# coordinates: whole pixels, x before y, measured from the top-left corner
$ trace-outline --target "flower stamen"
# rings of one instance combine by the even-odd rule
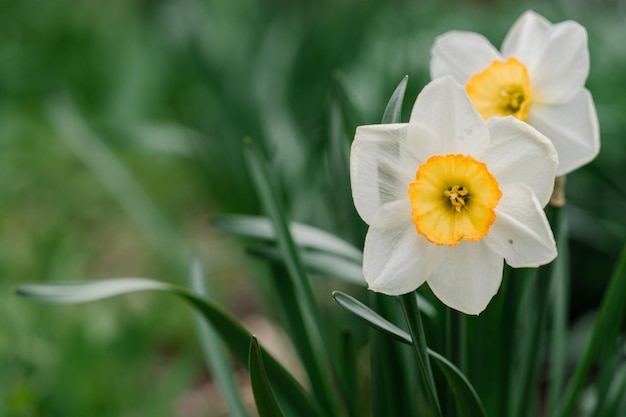
[[[462,186],[455,185],[450,189],[444,191],[444,196],[449,198],[450,202],[457,212],[461,212],[461,210],[465,205],[465,201],[464,197],[467,196],[468,192],[466,188]]]

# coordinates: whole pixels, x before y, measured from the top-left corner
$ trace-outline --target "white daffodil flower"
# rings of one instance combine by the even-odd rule
[[[552,141],[559,156],[557,175],[564,175],[592,160],[599,152],[599,129],[595,106],[590,93],[584,86],[589,72],[589,55],[586,29],[576,22],[568,21],[552,24],[541,16],[528,10],[515,23],[505,38],[500,52],[495,49],[486,38],[476,33],[455,31],[445,33],[436,39],[431,51],[430,71],[433,79],[450,74],[466,88],[467,92],[485,120],[493,116],[514,116],[530,124]]]
[[[482,312],[501,285],[504,258],[511,267],[534,267],[551,262],[557,254],[554,238],[543,209],[551,195],[558,160],[553,144],[535,129],[513,117],[493,118],[485,122],[471,102],[463,88],[450,77],[443,77],[428,84],[417,98],[408,123],[361,126],[357,128],[350,159],[351,183],[355,208],[369,227],[365,242],[363,272],[370,289],[390,295],[409,293],[426,282],[438,298],[452,308],[470,314]]]

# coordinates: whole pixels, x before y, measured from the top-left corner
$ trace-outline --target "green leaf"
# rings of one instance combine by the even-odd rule
[[[394,91],[385,109],[382,119],[383,124],[397,123],[401,123],[401,112],[406,89],[408,81],[408,74],[401,81]]]
[[[429,357],[436,363],[443,374],[453,394],[456,404],[458,417],[486,417],[486,412],[475,390],[463,373],[444,357],[429,349]]]
[[[419,368],[425,388],[426,396],[431,410],[437,417],[442,417],[442,412],[440,403],[431,366],[423,325],[417,304],[416,292],[410,292],[412,293],[404,294],[399,297],[402,305],[406,321],[411,335],[412,343],[418,362]]]
[[[148,290],[165,292],[180,297],[191,305],[199,313],[212,324],[214,328],[221,336],[239,362],[247,367],[249,352],[249,341],[253,336],[232,317],[205,299],[181,287],[145,278],[119,278],[110,280],[63,284],[28,284],[19,286],[16,290],[17,295],[41,302],[61,304],[80,303],[98,300],[114,296]],[[290,414],[305,417],[322,417],[326,416],[312,400],[310,396],[285,368],[266,351],[262,349],[265,360],[265,365],[268,376],[274,383],[275,390],[282,403],[289,408]]]
[[[454,396],[458,411],[459,417],[485,417],[486,413],[481,401],[473,387],[461,371],[450,362],[437,353],[429,349],[428,352],[429,357],[436,363],[443,374]],[[337,303],[347,310],[354,314],[375,329],[380,331],[403,343],[413,346],[410,334],[391,323],[376,313],[359,301],[345,293],[334,291],[333,296]]]
[[[312,388],[317,399],[323,406],[328,414],[340,416],[343,412],[334,383],[333,370],[337,368],[333,357],[329,354],[323,331],[326,328],[313,293],[309,279],[290,231],[281,203],[278,199],[278,192],[273,182],[269,167],[261,152],[260,148],[253,142],[249,140],[245,149],[245,157],[251,178],[263,207],[269,218],[276,234],[276,241],[294,290],[290,295],[293,299],[295,308],[289,315],[298,315],[297,319],[303,326],[301,334],[306,340],[300,340],[297,346],[300,357],[310,379]]]
[[[309,272],[335,277],[344,282],[361,287],[365,287],[366,282],[362,274],[362,270],[361,266],[353,261],[327,253],[306,251],[300,251],[302,261]],[[281,254],[277,249],[269,247],[256,247],[247,249],[250,254],[270,260],[274,262],[283,262],[283,258]]]
[[[205,360],[211,374],[231,416],[236,417],[248,417],[248,414],[242,402],[236,382],[233,377],[235,373],[233,368],[216,331],[200,312],[196,311],[194,314],[194,319]],[[189,280],[193,291],[202,296],[208,298],[207,282],[201,260],[197,255],[191,260]]]
[[[334,291],[332,294],[336,302],[345,309],[364,321],[373,328],[394,338],[408,345],[412,345],[412,341],[409,333],[399,328],[385,319],[365,305],[351,296],[340,291]]]
[[[360,262],[362,262],[362,252],[351,244],[330,233],[308,225],[293,222],[289,224],[289,230],[295,244],[303,248],[307,248],[330,253]],[[228,215],[214,217],[211,221],[213,226],[223,231],[243,237],[257,239],[270,242],[275,242],[277,238],[272,222],[267,217],[244,215]]]
[[[588,377],[591,366],[598,353],[607,342],[614,341],[624,318],[626,302],[626,265],[626,244],[623,248],[617,265],[604,296],[594,325],[591,338],[582,359],[577,365],[573,376],[567,386],[562,400],[554,415],[560,417],[566,417],[570,416],[583,386]]]
[[[249,360],[249,368],[251,385],[259,417],[283,417],[284,415],[277,402],[268,379],[263,362],[262,355],[257,339],[253,336],[250,343]]]

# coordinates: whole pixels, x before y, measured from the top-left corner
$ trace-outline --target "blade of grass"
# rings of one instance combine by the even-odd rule
[[[181,287],[146,278],[119,278],[110,280],[57,284],[27,284],[18,286],[16,290],[17,295],[36,301],[49,303],[60,304],[82,303],[142,291],[155,291],[168,293],[179,297],[189,304],[208,321],[221,336],[239,362],[247,368],[249,352],[249,341],[253,336],[236,321],[233,317],[202,297]],[[265,367],[269,378],[273,381],[275,390],[282,403],[288,407],[291,415],[306,417],[323,417],[327,416],[311,398],[296,379],[271,355],[266,350],[261,349],[265,360]]]
[[[249,362],[249,368],[251,385],[259,417],[285,417],[277,402],[273,392],[264,367],[262,355],[257,339],[253,336],[250,343]]]
[[[621,254],[602,301],[593,329],[591,338],[582,359],[578,364],[571,379],[566,387],[564,394],[553,415],[559,417],[566,417],[570,416],[580,392],[587,378],[592,364],[603,344],[607,341],[615,340],[616,335],[623,322],[625,312],[626,300],[624,296],[626,292],[626,244],[622,250]]]
[[[257,145],[249,140],[245,149],[245,157],[252,180],[263,207],[271,221],[276,234],[278,247],[282,254],[289,277],[295,292],[291,295],[296,301],[295,309],[290,314],[299,315],[303,326],[303,343],[299,344],[299,354],[303,360],[303,364],[311,381],[313,391],[328,414],[338,416],[343,415],[344,411],[340,406],[337,391],[333,385],[333,374],[332,369],[337,369],[335,358],[329,353],[323,331],[326,327],[313,294],[308,275],[300,258],[299,252],[292,238],[284,212],[278,199],[276,188],[271,181],[270,170]]]
[[[194,314],[194,319],[204,357],[210,372],[224,401],[231,416],[236,417],[249,417],[241,399],[237,385],[233,377],[235,373],[233,368],[216,331],[210,323],[206,321],[202,314],[196,311]],[[189,279],[191,287],[195,293],[208,298],[208,292],[207,285],[201,259],[196,255],[191,261]]]

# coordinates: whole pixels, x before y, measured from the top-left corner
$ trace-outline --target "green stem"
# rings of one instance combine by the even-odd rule
[[[465,317],[463,314],[448,308],[446,311],[446,356],[464,375],[467,371],[466,366],[466,334]],[[445,406],[444,413],[447,417],[456,415],[455,410],[454,398],[451,392],[447,390],[444,405]]]
[[[416,353],[429,404],[434,415],[438,417],[442,417],[442,412],[437,393],[431,366],[422,322],[417,302],[416,292],[413,292],[399,296],[401,301],[404,313],[413,342],[414,349]]]
[[[567,221],[565,210],[561,210],[555,221],[559,221],[559,224],[554,223],[555,236],[559,253],[558,257],[554,262],[551,279],[551,325],[549,353],[549,374],[546,410],[551,414],[563,389],[566,370],[566,350],[568,301],[569,273],[568,265],[569,259]]]

